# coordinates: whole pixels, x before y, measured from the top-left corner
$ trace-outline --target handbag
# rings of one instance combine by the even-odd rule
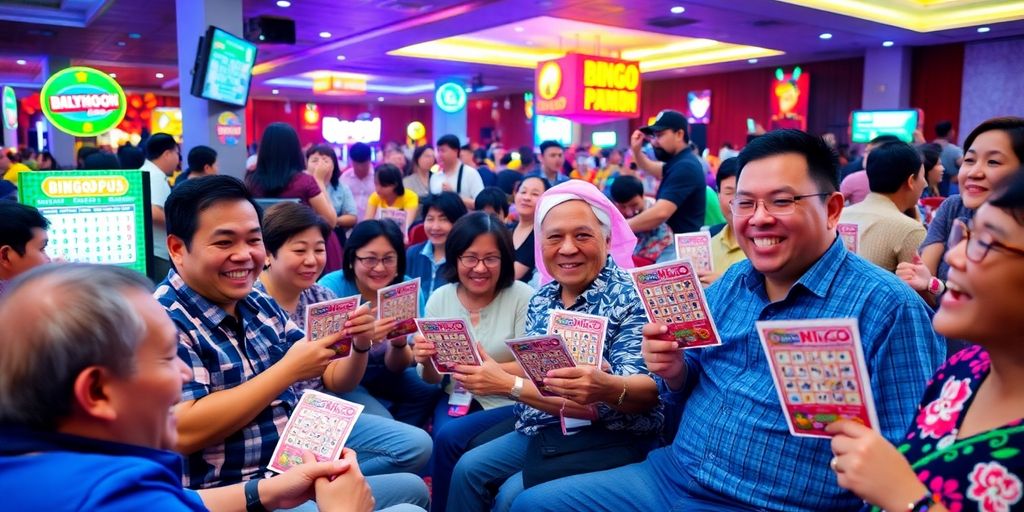
[[[599,425],[591,425],[572,435],[563,435],[559,424],[544,426],[534,435],[530,437],[526,451],[522,476],[524,489],[563,477],[615,468],[643,460],[654,445],[654,438],[646,435],[635,435],[627,431],[611,431]]]

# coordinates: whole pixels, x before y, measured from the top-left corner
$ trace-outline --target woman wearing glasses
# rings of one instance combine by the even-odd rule
[[[473,212],[459,219],[454,225],[445,242],[445,261],[441,270],[442,276],[450,283],[435,290],[426,305],[426,318],[461,318],[469,321],[474,339],[479,342],[481,355],[496,362],[505,372],[519,374],[521,370],[503,341],[523,336],[525,327],[526,313],[533,290],[529,285],[515,279],[514,252],[509,232],[497,217],[480,212]],[[491,389],[471,395],[463,389],[454,390],[451,381],[444,388],[451,398],[438,403],[434,413],[433,503],[432,510],[445,511],[451,474],[455,464],[466,450],[512,431],[514,420],[512,409],[514,402],[507,397],[508,389],[503,380],[495,378]],[[437,353],[433,344],[417,336],[414,352],[425,382],[438,383],[443,380],[429,360]]]
[[[439,394],[438,386],[425,383],[416,373],[413,363],[412,351],[405,337],[384,341],[381,334],[370,348],[366,372],[358,388],[344,397],[367,406],[364,412],[386,416],[416,426],[424,425]],[[410,279],[405,273],[406,264],[402,233],[394,222],[370,219],[359,222],[351,232],[344,251],[342,270],[329,273],[318,282],[339,297],[359,296],[375,308],[379,289]],[[377,333],[385,333],[395,326],[393,319],[382,319],[377,326]],[[378,399],[390,402],[390,408],[384,406]],[[422,311],[424,294],[421,290],[420,309]],[[353,347],[354,352],[360,351],[360,347]]]
[[[959,352],[940,367],[926,389],[917,415],[903,443],[896,448],[865,426],[848,421],[833,423],[829,428],[836,435],[831,442],[836,457],[830,462],[841,486],[853,491],[877,509],[913,511],[1018,511],[1024,504],[1024,363],[1020,348],[1024,343],[1024,316],[1020,306],[1024,291],[1024,172],[1017,170],[1005,188],[978,209],[970,222],[955,220],[944,259],[948,266],[947,289],[933,323],[940,334],[977,343]]]

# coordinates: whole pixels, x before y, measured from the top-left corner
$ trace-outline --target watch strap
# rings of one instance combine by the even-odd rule
[[[268,512],[260,498],[258,490],[260,479],[251,479],[246,482],[244,486],[244,492],[247,512]]]

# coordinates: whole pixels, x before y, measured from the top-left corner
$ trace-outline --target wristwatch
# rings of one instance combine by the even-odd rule
[[[932,294],[937,296],[945,291],[946,287],[942,280],[941,280],[936,277],[932,277],[929,282],[928,287],[928,291]]]
[[[261,479],[251,479],[246,482],[244,486],[244,492],[247,512],[268,512],[260,498],[258,490],[258,485]]]
[[[519,400],[522,393],[525,382],[523,378],[515,375],[515,380],[509,394],[510,398],[514,400]]]

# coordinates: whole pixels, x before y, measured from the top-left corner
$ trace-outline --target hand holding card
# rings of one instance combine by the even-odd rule
[[[449,374],[454,372],[456,366],[463,365],[481,366],[481,358],[465,320],[456,318],[444,319],[428,319],[418,318],[414,320],[423,338],[434,344],[436,353],[430,360],[439,374]]]
[[[351,315],[359,306],[360,296],[356,296],[326,301],[314,304],[308,305],[305,312],[306,324],[306,340],[314,342],[340,332]],[[344,336],[331,347],[335,350],[337,358],[347,357],[351,352],[352,336]]]
[[[304,463],[302,453],[307,450],[313,453],[319,461],[329,461],[338,459],[357,419],[363,410],[363,406],[314,390],[304,391],[290,417],[272,455],[268,469],[281,474],[293,466]]]
[[[414,279],[379,289],[377,296],[378,319],[392,318],[396,320],[396,325],[384,336],[387,340],[414,333],[417,329],[415,319],[419,312],[420,278]]]
[[[509,340],[505,342],[527,375],[536,386],[541,395],[551,397],[560,396],[546,388],[544,380],[550,370],[561,368],[577,367],[575,362],[559,336],[543,335]]]
[[[721,340],[708,306],[704,290],[695,271],[693,263],[687,260],[658,264],[629,270],[636,290],[643,303],[650,321],[668,326],[668,332],[661,338],[676,341],[681,348],[695,348],[721,345]]]

